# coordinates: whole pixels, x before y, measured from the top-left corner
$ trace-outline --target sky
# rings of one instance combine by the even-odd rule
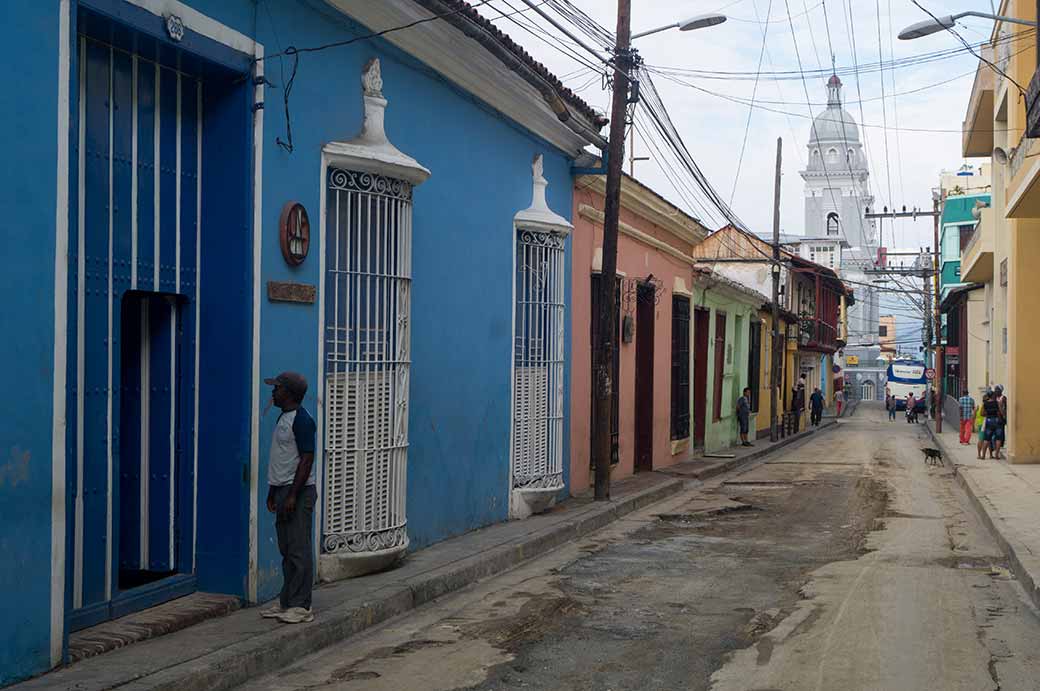
[[[826,108],[825,76],[798,77],[801,71],[830,69],[833,59],[839,71],[850,71],[858,64],[862,74],[842,76],[845,108],[859,125],[868,156],[875,207],[931,207],[931,190],[938,185],[940,171],[961,166],[961,130],[978,59],[966,51],[931,62],[877,71],[876,64],[964,46],[949,31],[909,41],[895,37],[903,27],[929,17],[910,0],[633,0],[632,32],[669,24],[694,15],[719,11],[728,17],[724,24],[687,33],[673,29],[636,40],[635,45],[646,66],[747,74],[712,78],[682,75],[683,85],[656,73],[653,78],[672,120],[705,176],[742,221],[755,233],[771,232],[776,139],[783,139],[780,224],[783,232],[801,235],[804,223],[803,182],[799,173],[805,166],[811,117]],[[531,11],[501,17],[527,7],[518,0],[494,0],[479,9],[589,103],[607,113],[610,99],[601,78],[561,50],[562,34]],[[675,170],[664,158],[653,154],[637,132],[636,155],[653,157],[635,164],[636,177],[712,228],[719,225],[676,192],[663,169]],[[914,248],[933,245],[932,221],[928,219],[884,221],[881,241],[890,248]],[[613,33],[616,26],[616,0],[569,0]],[[970,9],[991,11],[987,0],[919,0],[931,13],[942,15]],[[993,25],[988,20],[968,18],[959,21],[958,31],[971,44],[988,39]],[[889,295],[881,310],[898,314],[901,334],[915,327],[909,306]],[[761,71],[794,73],[782,80],[764,74],[755,84],[761,56]],[[539,30],[549,31],[557,40],[546,40]],[[746,102],[754,97],[757,106],[750,111]]]

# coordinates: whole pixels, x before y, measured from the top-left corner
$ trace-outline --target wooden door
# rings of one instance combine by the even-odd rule
[[[713,421],[719,421],[723,415],[723,394],[724,374],[726,359],[726,313],[716,311],[714,354],[715,366],[713,394]]]
[[[653,285],[640,285],[637,290],[636,329],[635,398],[635,472],[651,471],[653,467],[653,397],[654,333],[656,304],[655,289]]]
[[[694,312],[694,362],[693,391],[693,414],[694,418],[693,433],[695,446],[702,446],[704,442],[707,396],[707,374],[710,314],[708,309],[696,308]]]

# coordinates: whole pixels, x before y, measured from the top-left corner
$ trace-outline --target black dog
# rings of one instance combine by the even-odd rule
[[[939,449],[931,448],[923,448],[922,451],[925,457],[925,461],[927,465],[937,465],[944,466],[944,462],[942,453]]]

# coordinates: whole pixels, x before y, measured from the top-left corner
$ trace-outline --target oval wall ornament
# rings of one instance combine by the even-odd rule
[[[300,266],[308,255],[310,240],[310,226],[307,211],[300,202],[290,201],[284,205],[280,216],[279,227],[279,240],[282,253],[287,264],[291,266]]]

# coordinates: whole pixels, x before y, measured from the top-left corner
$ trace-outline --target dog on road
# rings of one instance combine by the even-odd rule
[[[924,455],[926,465],[931,465],[944,466],[944,463],[942,453],[939,449],[931,448],[921,448]]]

